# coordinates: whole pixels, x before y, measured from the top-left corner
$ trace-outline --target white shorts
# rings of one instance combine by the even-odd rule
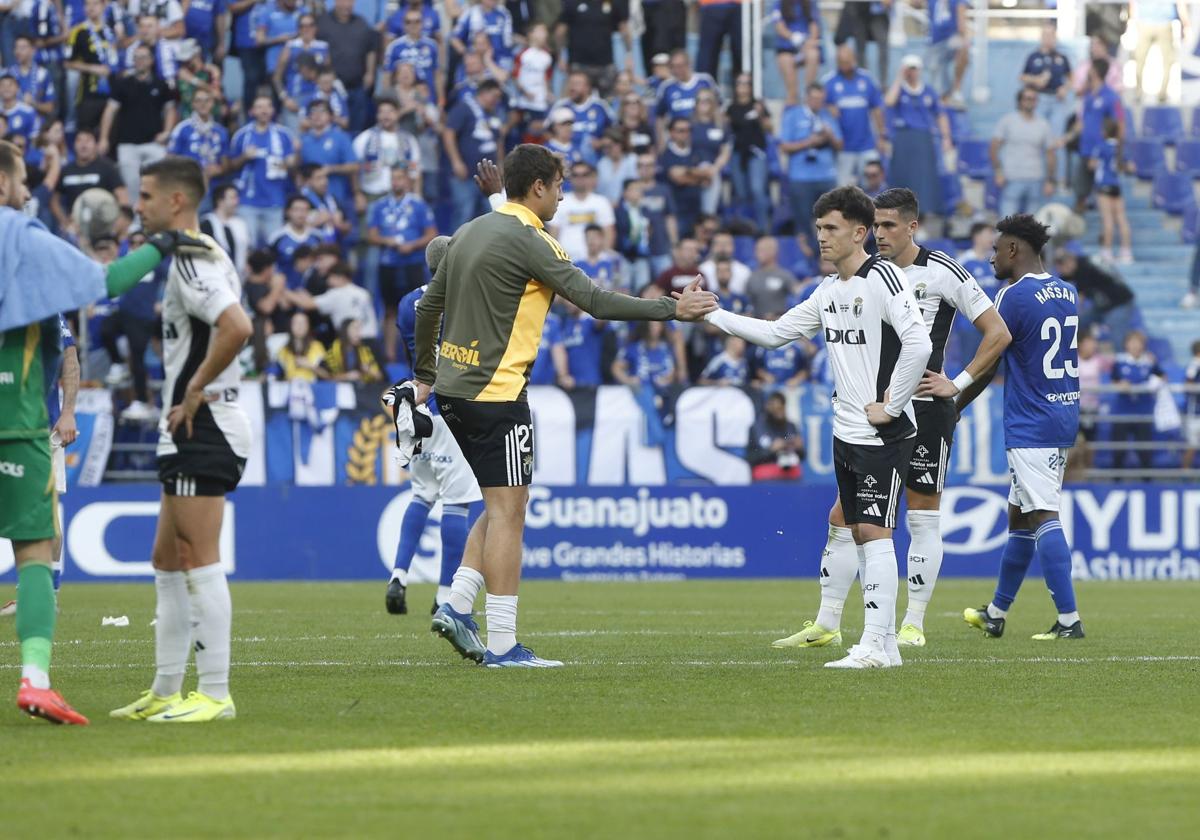
[[[51,441],[52,469],[57,493],[61,495],[65,493],[67,488],[66,477],[65,454],[65,450],[62,444],[58,440],[56,434],[51,433]]]
[[[432,503],[440,499],[445,504],[464,504],[481,500],[482,495],[472,471],[444,420],[440,415],[433,415],[433,434],[422,443],[422,453],[414,456],[409,468],[414,496]]]
[[[1029,513],[1035,510],[1058,511],[1068,450],[1064,448],[1021,448],[1007,450],[1007,459],[1012,479],[1008,501],[1010,505],[1019,507],[1022,513]]]
[[[1195,449],[1200,448],[1200,417],[1189,417],[1184,420],[1185,437],[1188,447]]]

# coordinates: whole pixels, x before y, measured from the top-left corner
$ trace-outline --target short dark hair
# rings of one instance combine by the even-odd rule
[[[859,223],[869,228],[873,226],[875,215],[875,206],[870,197],[857,186],[842,186],[823,194],[813,205],[813,218],[818,219],[834,211],[839,211],[848,220]]]
[[[343,261],[339,261],[331,267],[327,274],[331,276],[335,275],[353,280],[353,270],[347,262]]]
[[[166,185],[182,188],[197,206],[202,201],[207,191],[207,185],[203,170],[198,162],[192,158],[179,155],[170,155],[142,166],[140,173],[141,177],[153,176],[158,181]]]
[[[980,232],[987,230],[992,226],[985,222],[976,222],[970,227],[969,238],[973,240]]]
[[[222,202],[229,191],[238,192],[238,189],[236,185],[232,183],[226,183],[217,186],[213,192],[213,201],[214,205]]]
[[[1101,80],[1105,80],[1108,74],[1110,65],[1108,60],[1103,58],[1097,58],[1092,61],[1092,68]]]
[[[503,161],[503,177],[505,190],[509,198],[518,199],[526,197],[536,181],[541,181],[548,186],[564,175],[564,165],[563,158],[541,145],[525,143],[517,146]]]
[[[585,226],[585,235],[593,232],[601,234],[605,233],[599,225],[592,223]]]
[[[1191,352],[1195,355],[1200,355],[1200,340],[1192,342],[1191,348]]]
[[[669,121],[668,131],[674,130],[677,125],[682,122],[690,127],[691,121],[685,117],[675,117]]]
[[[323,168],[323,164],[317,163],[309,162],[301,165],[299,172],[301,177],[306,180],[310,179],[315,173]]]
[[[306,196],[298,193],[294,193],[287,197],[285,204],[285,211],[290,209],[294,204],[301,201],[308,205],[311,209],[313,206],[312,201]]]
[[[307,106],[307,113],[311,115],[317,109],[323,108],[332,113],[332,110],[329,102],[324,99],[317,98],[310,101]]]
[[[384,95],[377,98],[375,103],[377,108],[387,105],[399,110],[399,102],[394,96],[388,95]]]
[[[996,229],[999,234],[1010,236],[1028,244],[1035,253],[1040,254],[1050,238],[1049,228],[1041,223],[1031,214],[1016,214],[1004,218],[996,224]]]
[[[268,248],[260,248],[249,255],[247,263],[251,272],[258,273],[263,271],[275,265],[276,255],[274,251]]]
[[[323,243],[313,248],[313,253],[314,257],[330,256],[334,256],[340,261],[344,256],[344,251],[337,243]]]
[[[876,210],[889,209],[896,209],[902,217],[908,220],[919,218],[919,203],[917,197],[913,191],[907,188],[896,187],[885,190],[874,198],[874,206]]]
[[[315,250],[312,246],[305,244],[297,247],[292,256],[293,263],[300,260],[311,258],[315,256]]]
[[[825,92],[825,86],[819,82],[815,81],[806,86],[806,92],[819,91],[823,93]]]
[[[489,78],[479,83],[476,89],[476,95],[494,90],[497,91],[503,90],[500,85],[495,79]]]

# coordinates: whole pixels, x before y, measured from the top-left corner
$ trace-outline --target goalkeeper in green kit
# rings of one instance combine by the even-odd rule
[[[186,234],[173,231],[156,234],[145,245],[108,266],[107,270],[21,212],[29,198],[23,155],[12,143],[0,140],[0,537],[12,540],[18,576],[16,628],[21,650],[22,670],[17,702],[19,709],[52,722],[84,725],[89,722],[50,687],[49,671],[56,612],[51,569],[52,543],[58,532],[56,489],[51,466],[45,393],[61,351],[57,317],[60,312],[76,310],[106,296],[115,297],[127,291],[181,245],[204,245]]]

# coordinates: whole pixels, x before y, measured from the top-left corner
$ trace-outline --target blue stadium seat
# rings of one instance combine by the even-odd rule
[[[1001,191],[999,186],[996,184],[994,179],[990,179],[986,182],[985,189],[984,200],[985,210],[992,212],[998,212],[999,208]]]
[[[779,238],[779,250],[778,261],[779,265],[789,268],[805,259],[797,241],[794,236],[783,236]]]
[[[957,256],[957,251],[952,240],[945,238],[930,238],[921,242],[928,250],[938,250],[944,252],[953,256]]]
[[[1169,144],[1173,144],[1184,137],[1184,129],[1181,111],[1177,107],[1165,106],[1148,106],[1143,110],[1142,121],[1141,137],[1149,139],[1160,139]]]
[[[1197,138],[1200,138],[1200,106],[1196,106],[1192,111],[1190,126],[1190,136]]]
[[[755,238],[752,236],[736,236],[734,239],[734,257],[735,259],[748,265],[752,264],[754,260],[754,248]]]
[[[1156,139],[1137,138],[1128,145],[1128,159],[1133,164],[1136,176],[1141,180],[1151,180],[1160,170],[1165,169],[1165,154],[1163,141]]]
[[[972,131],[970,121],[966,111],[957,109],[947,109],[947,111],[950,127],[951,138],[957,144],[971,137]]]
[[[989,156],[989,141],[982,139],[968,139],[957,144],[958,158],[958,173],[976,180],[983,180],[992,178],[992,168]]]
[[[1194,139],[1184,139],[1176,144],[1175,170],[1180,173],[1191,173],[1192,178],[1200,178],[1200,140]]]
[[[1155,174],[1152,187],[1152,202],[1154,207],[1176,216],[1181,215],[1185,207],[1196,204],[1191,178],[1180,178],[1179,174],[1163,169]]]
[[[943,173],[941,177],[943,212],[947,215],[952,214],[957,206],[963,200],[963,192],[960,180],[960,176],[956,173]]]

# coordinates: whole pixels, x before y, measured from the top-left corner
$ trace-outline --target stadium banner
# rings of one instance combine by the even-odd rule
[[[834,494],[829,486],[779,483],[736,487],[532,487],[525,536],[525,576],[531,578],[578,580],[653,580],[695,578],[815,577],[827,529],[826,516]],[[222,560],[235,580],[385,580],[392,563],[402,519],[412,494],[408,488],[274,486],[241,488],[228,498],[221,540]],[[1065,493],[1062,520],[1073,551],[1075,577],[1092,580],[1200,579],[1200,488],[1182,485],[1079,485]],[[153,574],[149,561],[158,506],[158,488],[150,484],[76,489],[62,498],[68,581],[143,579]],[[958,485],[946,489],[941,512],[946,552],[942,575],[994,577],[1006,538],[1007,487]],[[438,510],[435,506],[413,567],[414,580],[433,581],[439,564]],[[0,540],[0,577],[14,579],[11,546]],[[902,574],[909,538],[902,528],[896,532]]]
[[[744,457],[749,434],[758,416],[762,392],[732,387],[696,387],[658,393],[615,385],[565,392],[551,385],[528,388],[536,435],[535,484],[553,487],[642,485],[656,487],[681,484],[734,486],[751,484],[751,469]],[[243,487],[287,483],[302,486],[400,486],[408,478],[394,458],[394,428],[379,409],[380,386],[357,386],[346,383],[301,383],[272,381],[244,385],[240,401],[250,416],[255,444],[243,478]],[[949,478],[951,482],[982,484],[1006,482],[1008,475],[1002,440],[1002,389],[987,389],[969,408],[957,427]],[[833,484],[832,411],[828,385],[806,384],[784,392],[807,447],[804,469],[806,483]]]
[[[76,421],[78,436],[74,442],[64,450],[67,482],[68,488],[100,486],[112,447],[114,432],[112,394],[108,389],[85,388],[78,391],[76,403]]]

